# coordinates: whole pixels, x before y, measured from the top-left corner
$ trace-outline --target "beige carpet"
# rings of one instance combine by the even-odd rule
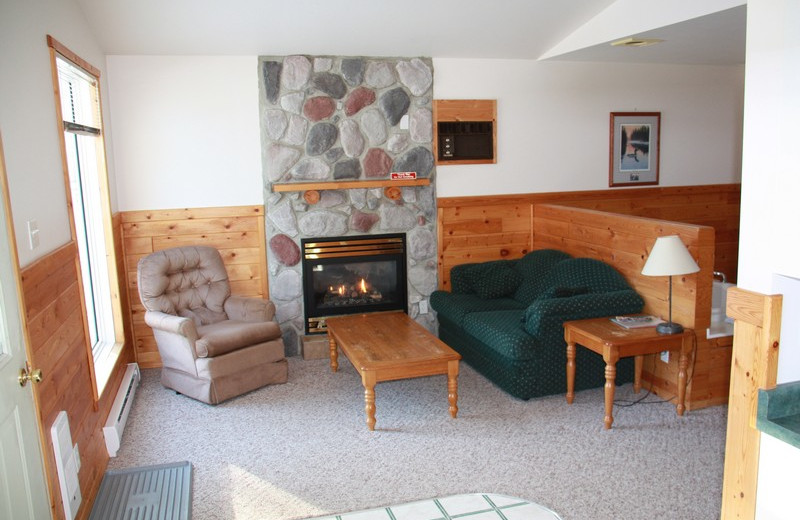
[[[213,408],[160,387],[158,370],[145,370],[118,456],[109,462],[112,469],[188,460],[194,467],[193,519],[290,519],[320,516],[449,495],[479,492],[504,494],[541,504],[559,513],[564,520],[716,519],[719,515],[727,407],[713,407],[677,416],[671,403],[643,404],[625,408],[615,407],[614,429],[603,430],[603,389],[578,392],[574,404],[568,407],[562,395],[525,401],[509,397],[463,363],[459,383],[459,416],[453,421],[447,411],[446,378],[442,376],[378,384],[376,432],[369,432],[364,424],[363,389],[353,368],[342,357],[339,373],[331,374],[327,360],[290,359],[288,384],[266,387]],[[638,398],[627,385],[617,389],[617,399]]]

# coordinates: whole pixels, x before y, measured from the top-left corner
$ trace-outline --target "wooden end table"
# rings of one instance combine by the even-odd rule
[[[685,396],[689,356],[694,346],[694,332],[690,329],[685,329],[682,333],[670,335],[657,334],[655,327],[628,329],[616,324],[607,318],[601,318],[564,322],[564,335],[567,346],[567,390],[566,399],[569,405],[574,401],[574,393],[576,345],[579,344],[601,355],[606,363],[605,374],[605,429],[610,429],[613,422],[613,406],[615,389],[616,363],[620,358],[635,356],[635,368],[634,391],[638,393],[641,386],[641,372],[644,355],[658,353],[664,351],[676,351],[680,353],[677,389],[677,415],[683,415],[685,408]]]
[[[457,383],[460,355],[403,312],[381,312],[326,318],[327,330],[330,347],[330,363],[333,373],[338,370],[338,346],[360,374],[364,388],[366,420],[369,430],[375,430],[375,387],[378,382],[443,374],[447,375],[449,410],[451,417],[455,418],[457,414]]]

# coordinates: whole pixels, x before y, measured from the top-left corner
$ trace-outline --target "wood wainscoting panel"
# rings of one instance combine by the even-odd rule
[[[64,517],[54,453],[48,432],[60,410],[67,411],[73,442],[79,444],[81,463],[79,478],[83,501],[77,517],[87,518],[107,465],[108,457],[102,430],[127,363],[133,361],[131,348],[125,347],[102,396],[95,402],[87,349],[87,343],[82,306],[75,303],[81,300],[77,262],[77,248],[74,242],[70,242],[21,270],[21,286],[23,295],[25,320],[30,344],[32,366],[40,368],[44,376],[42,381],[34,387],[38,399],[41,428],[46,439],[44,454],[47,478],[51,492],[51,507],[53,518],[60,519]]]
[[[236,295],[269,298],[266,256],[266,238],[264,218],[264,205],[248,206],[155,210],[122,212],[120,216],[129,319],[136,359],[143,368],[161,367],[161,361],[152,331],[144,322],[144,309],[139,298],[137,283],[137,266],[139,259],[153,252],[173,247],[192,245],[203,245],[215,247],[220,251],[228,273],[232,293]]]

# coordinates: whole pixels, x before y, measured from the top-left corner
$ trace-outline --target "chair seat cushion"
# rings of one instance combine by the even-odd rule
[[[215,357],[249,345],[264,342],[281,337],[281,332],[277,322],[248,322],[233,320],[222,321],[196,328],[199,336],[196,342],[196,352],[198,357]]]

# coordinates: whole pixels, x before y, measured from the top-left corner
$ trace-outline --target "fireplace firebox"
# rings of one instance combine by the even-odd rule
[[[327,333],[326,318],[338,315],[395,310],[407,311],[406,241],[405,234],[389,234],[301,239],[301,246],[303,257],[303,281],[306,329],[306,334]]]

